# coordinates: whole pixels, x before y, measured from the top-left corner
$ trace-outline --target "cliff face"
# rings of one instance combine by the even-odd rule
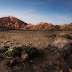
[[[24,22],[14,17],[10,16],[8,17],[6,17],[0,18],[0,25],[8,27],[10,29],[14,29],[18,30],[26,27],[27,23]]]

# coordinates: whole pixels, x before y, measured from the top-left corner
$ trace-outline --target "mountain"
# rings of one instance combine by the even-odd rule
[[[22,29],[26,30],[26,25],[28,24],[14,17],[10,16],[8,17],[6,17],[0,18],[0,24],[1,26],[5,26],[9,28],[10,29],[12,29],[15,30],[13,29],[17,30]]]
[[[32,23],[28,24],[14,17],[10,16],[8,17],[6,17],[0,18],[0,30],[62,30],[60,31],[65,30],[65,31],[68,30],[72,30],[72,23],[68,24],[56,25],[54,25],[50,23],[41,22],[35,25],[30,24]]]
[[[58,25],[54,26],[56,27],[56,30],[60,30],[63,31],[63,30],[67,31],[72,30],[72,23],[68,24],[66,24]]]
[[[29,24],[27,26],[27,30],[49,30],[53,31],[54,30],[58,30],[62,31],[65,30],[65,31],[72,30],[72,23],[68,24],[56,25],[50,24],[52,23],[48,24],[50,23],[41,22],[35,25]]]
[[[31,30],[50,30],[55,29],[55,26],[53,24],[43,23],[45,22],[41,22],[35,25],[30,25],[28,29]]]

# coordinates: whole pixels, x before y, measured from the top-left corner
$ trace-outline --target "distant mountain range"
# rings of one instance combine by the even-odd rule
[[[56,25],[51,24],[47,23],[41,22],[35,25],[29,24],[26,23],[14,17],[10,16],[8,17],[6,17],[0,18],[0,30],[72,30],[72,23],[68,24]]]

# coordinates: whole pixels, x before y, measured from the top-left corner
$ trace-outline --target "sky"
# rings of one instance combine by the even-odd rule
[[[0,0],[0,18],[3,17],[9,16],[13,16],[27,23],[30,23],[35,25],[36,24],[40,22],[42,22],[51,23],[55,25],[66,24],[72,23],[72,0]]]

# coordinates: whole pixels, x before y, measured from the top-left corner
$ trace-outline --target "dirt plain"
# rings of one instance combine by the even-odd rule
[[[7,46],[18,45],[18,44],[27,46],[36,47],[39,51],[40,52],[38,57],[37,57],[26,62],[23,62],[19,63],[12,67],[10,67],[6,65],[5,64],[7,60],[3,59],[0,58],[0,72],[72,72],[71,70],[72,64],[71,59],[72,61],[72,55],[71,51],[70,53],[67,57],[61,54],[62,53],[58,50],[57,49],[58,45],[57,47],[55,46],[53,46],[54,41],[60,39],[61,41],[63,40],[65,41],[64,45],[66,43],[72,42],[72,39],[65,39],[61,37],[59,37],[57,36],[61,34],[59,33],[65,33],[70,34],[71,37],[72,35],[72,31],[24,31],[13,30],[9,31],[4,31],[2,32],[1,30],[0,35],[0,48],[5,47],[3,46]],[[49,36],[54,35],[55,33],[56,37],[51,37]],[[63,43],[62,42],[61,47],[63,47],[62,43],[63,45]],[[68,59],[68,60],[65,59],[69,58]],[[67,55],[66,52],[65,54]]]

